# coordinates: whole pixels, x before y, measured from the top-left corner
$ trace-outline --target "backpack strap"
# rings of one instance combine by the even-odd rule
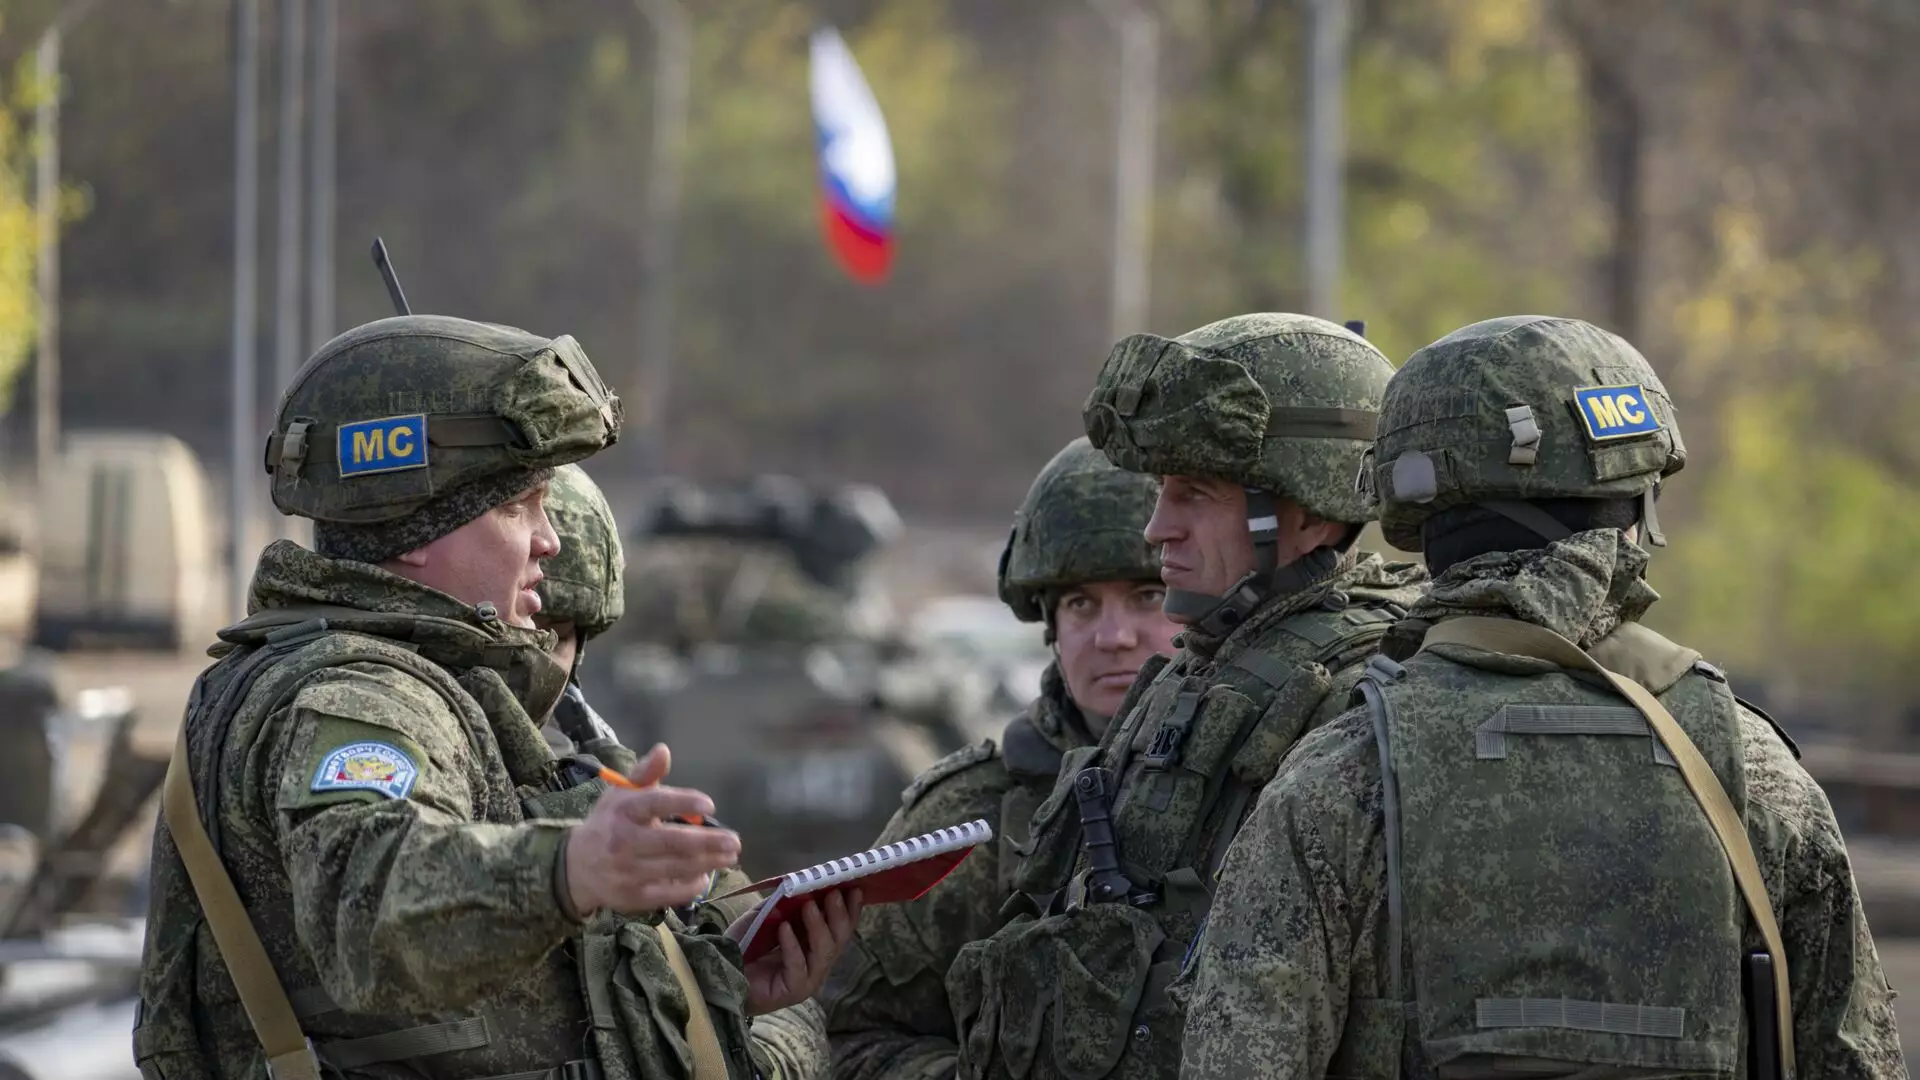
[[[685,1034],[693,1056],[693,1080],[728,1080],[729,1075],[724,1056],[705,998],[682,948],[671,930],[661,921],[654,926],[674,977],[687,1000],[688,1016]]]
[[[312,1045],[300,1027],[295,1011],[233,884],[203,827],[189,772],[186,726],[183,722],[164,784],[163,814],[210,929],[265,1054],[270,1080],[321,1080],[320,1066]]]
[[[1608,669],[1569,640],[1547,628],[1511,619],[1467,616],[1441,621],[1427,633],[1422,651],[1438,644],[1452,644],[1536,659],[1599,676],[1644,714],[1676,761],[1692,793],[1704,811],[1723,848],[1741,892],[1774,959],[1775,1008],[1782,1058],[1789,1076],[1795,1071],[1790,987],[1786,953],[1772,906],[1743,822],[1718,779],[1687,734],[1652,693],[1638,683]]]

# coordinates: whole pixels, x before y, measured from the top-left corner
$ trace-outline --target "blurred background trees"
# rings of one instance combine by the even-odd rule
[[[1355,0],[1348,87],[1344,307],[1395,360],[1462,323],[1524,311],[1578,314],[1625,333],[1653,360],[1680,401],[1691,461],[1662,504],[1674,548],[1655,555],[1656,621],[1733,669],[1764,674],[1776,699],[1844,688],[1851,724],[1894,730],[1920,702],[1903,668],[1920,650],[1920,186],[1920,11],[1894,0]],[[697,6],[685,197],[675,268],[673,378],[665,425],[670,469],[716,479],[761,469],[874,481],[921,520],[999,526],[1040,463],[1078,429],[1078,407],[1107,349],[1116,40],[1091,4],[1013,0],[707,0]],[[387,314],[385,295],[362,253],[375,232],[392,246],[414,307],[574,334],[623,393],[637,394],[641,221],[649,137],[652,40],[629,0],[423,0],[345,3],[340,14],[337,328]],[[228,5],[207,0],[105,4],[67,39],[62,165],[77,210],[62,255],[66,423],[165,429],[224,469],[231,178]],[[1301,308],[1305,20],[1295,0],[1158,0],[1162,48],[1150,331],[1173,333],[1243,310]],[[884,289],[843,280],[818,244],[804,38],[817,19],[842,28],[886,111],[900,169],[899,262]],[[0,119],[0,368],[22,405],[32,264],[21,261],[31,169],[20,119],[25,83],[9,78],[15,111]],[[49,0],[0,4],[0,63],[24,73]],[[272,107],[263,110],[263,239],[271,240]],[[15,456],[31,445],[19,406],[3,425]],[[634,464],[624,453],[596,468],[617,489]],[[274,84],[273,5],[267,4],[266,87]]]

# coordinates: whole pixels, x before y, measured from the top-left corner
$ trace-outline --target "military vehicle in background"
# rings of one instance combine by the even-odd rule
[[[216,629],[220,557],[211,491],[204,471],[186,444],[171,436],[147,432],[77,431],[66,436],[66,446],[38,493],[37,592],[30,639],[35,646],[60,651],[82,648],[129,647],[171,650],[202,645]]]
[[[862,484],[816,489],[789,477],[767,475],[736,485],[705,486],[674,480],[650,490],[626,539],[626,613],[621,622],[591,645],[582,663],[582,684],[596,708],[631,747],[667,742],[675,754],[671,782],[703,789],[715,799],[719,819],[743,834],[746,871],[762,877],[865,848],[885,824],[914,776],[967,739],[969,727],[957,719],[953,693],[940,681],[914,677],[887,599],[867,574],[870,558],[900,535],[900,519],[882,491]]]

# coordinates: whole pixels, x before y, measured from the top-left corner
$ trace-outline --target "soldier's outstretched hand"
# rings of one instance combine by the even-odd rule
[[[736,864],[740,848],[738,835],[729,830],[669,821],[675,817],[699,818],[714,813],[711,799],[701,791],[659,785],[671,766],[666,746],[656,745],[636,763],[627,776],[638,790],[614,786],[598,798],[585,821],[572,829],[565,850],[567,889],[575,910],[583,915],[602,909],[628,914],[683,906],[700,897],[707,889],[709,873]]]
[[[749,1014],[759,1015],[801,1003],[817,994],[851,941],[857,927],[862,900],[859,889],[830,891],[824,900],[810,899],[801,909],[800,917],[805,927],[805,944],[800,943],[791,919],[778,927],[779,947],[745,966],[749,987]],[[756,911],[748,911],[727,930],[737,940],[751,922]]]

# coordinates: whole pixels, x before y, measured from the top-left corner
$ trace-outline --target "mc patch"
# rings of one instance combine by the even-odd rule
[[[314,793],[336,790],[371,790],[392,799],[405,799],[418,777],[418,768],[406,754],[393,746],[379,742],[359,742],[336,749],[326,757],[314,775],[310,788]]]
[[[1655,433],[1663,428],[1639,385],[1581,387],[1574,392],[1575,405],[1585,425],[1590,441],[1596,442]]]
[[[346,477],[390,472],[427,467],[428,459],[425,414],[413,414],[344,424],[338,429],[337,455],[341,476]]]

